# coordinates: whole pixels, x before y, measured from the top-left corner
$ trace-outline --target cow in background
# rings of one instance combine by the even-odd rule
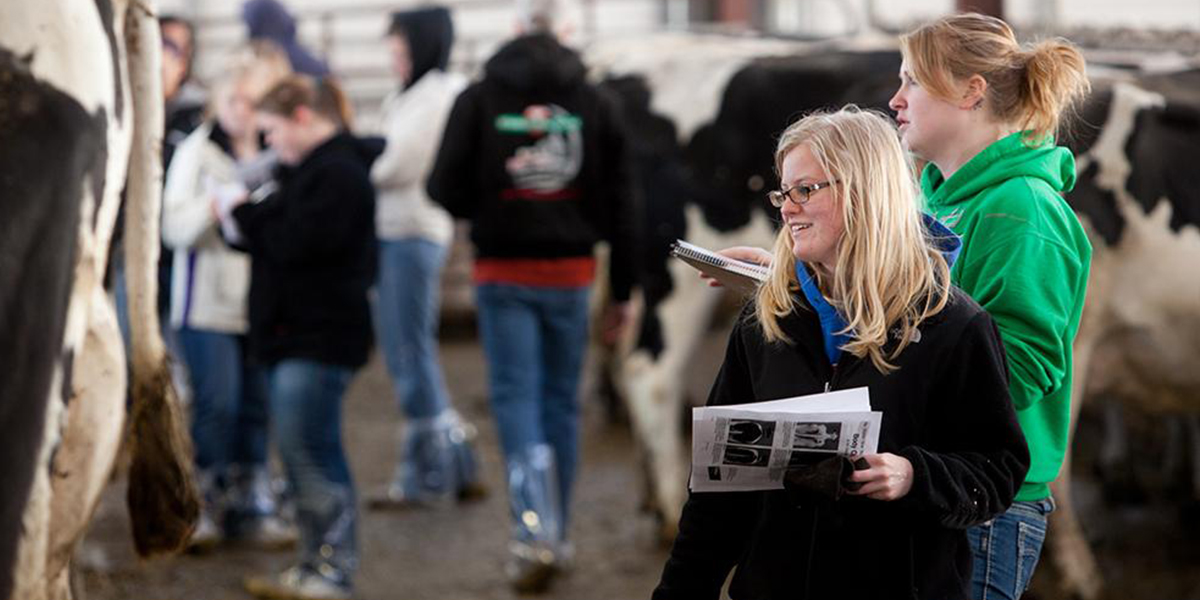
[[[1200,412],[1200,327],[1200,280],[1193,265],[1200,264],[1200,170],[1190,164],[1200,151],[1200,74],[1175,73],[1151,76],[1127,74],[1114,83],[1099,79],[1079,123],[1065,140],[1078,157],[1079,181],[1068,199],[1087,228],[1095,250],[1086,307],[1075,347],[1074,423],[1084,397],[1119,397],[1138,411]],[[851,102],[881,109],[896,88],[899,57],[895,52],[860,50],[839,53],[836,48],[797,44],[786,53],[755,57],[742,55],[714,66],[714,78],[693,81],[656,66],[655,59],[675,70],[694,52],[702,64],[714,58],[694,49],[672,54],[661,43],[648,53],[634,48],[629,71],[642,73],[655,95],[650,106],[669,117],[682,116],[681,135],[692,129],[686,160],[697,192],[686,209],[686,239],[713,249],[741,244],[771,247],[771,214],[761,195],[775,182],[772,157],[775,138],[791,120],[808,110]],[[616,369],[618,385],[627,401],[637,439],[647,453],[653,502],[663,520],[664,534],[670,536],[686,492],[688,453],[677,427],[690,360],[720,295],[706,288],[689,268],[672,260],[668,290],[656,307],[647,299],[644,318],[659,323],[658,346],[639,339]],[[1069,458],[1054,492],[1061,508],[1053,514],[1047,561],[1057,566],[1063,591],[1075,597],[1096,598],[1102,579],[1071,503]],[[718,75],[726,77],[719,110],[707,102]],[[713,45],[734,55],[738,39]],[[711,119],[698,118],[704,106],[713,110]],[[622,64],[609,49],[609,68]],[[1200,441],[1192,435],[1193,456]]]
[[[1190,424],[1200,410],[1200,372],[1194,367],[1200,359],[1200,278],[1194,265],[1200,264],[1200,175],[1193,163],[1200,150],[1200,70],[1144,76],[1131,75],[1112,81],[1098,80],[1078,123],[1065,140],[1077,156],[1078,183],[1067,199],[1086,226],[1094,251],[1087,300],[1075,346],[1072,422],[1077,423],[1081,406],[1088,399],[1112,398],[1134,411],[1165,415],[1185,415]],[[1052,489],[1060,508],[1053,514],[1047,552],[1060,572],[1060,588],[1075,597],[1097,598],[1103,581],[1071,500],[1070,455]],[[1192,495],[1200,500],[1200,438],[1194,430],[1189,433]]]
[[[155,302],[162,112],[158,30],[152,2],[116,0],[45,0],[38,2],[7,2],[0,10],[0,360],[6,372],[0,384],[0,534],[0,598],[33,600],[69,598],[68,565],[110,474],[122,435],[128,431],[133,444],[128,496],[137,550],[144,555],[176,549],[188,538],[199,506],[190,471],[190,456],[159,332]],[[131,419],[126,427],[126,361],[113,306],[103,286],[110,240],[123,190],[126,198],[126,249],[132,330]]]

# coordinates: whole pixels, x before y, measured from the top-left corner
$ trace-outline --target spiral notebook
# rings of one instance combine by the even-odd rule
[[[726,287],[747,294],[753,293],[761,283],[767,279],[769,272],[769,267],[729,258],[678,239],[671,247],[671,255],[681,260],[705,274],[709,275]]]

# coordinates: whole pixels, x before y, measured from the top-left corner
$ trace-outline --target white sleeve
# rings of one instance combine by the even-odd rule
[[[165,244],[172,249],[190,248],[205,233],[211,229],[214,224],[210,197],[206,188],[205,175],[202,165],[203,161],[204,144],[190,137],[177,151],[167,173],[163,198],[162,221],[162,237]]]
[[[379,189],[405,187],[416,184],[421,184],[431,168],[441,141],[449,108],[454,99],[454,94],[442,94],[418,103],[408,103],[399,110],[391,111],[389,122],[385,123],[386,148],[373,164],[371,174],[372,181]]]

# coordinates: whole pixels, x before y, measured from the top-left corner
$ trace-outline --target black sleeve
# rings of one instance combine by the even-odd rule
[[[601,93],[599,101],[601,120],[601,149],[605,158],[605,172],[601,177],[600,201],[604,203],[607,210],[605,236],[610,246],[610,283],[614,300],[621,302],[628,300],[636,279],[636,257],[639,256],[637,246],[640,210],[630,162],[631,158],[627,136],[616,102],[607,93]]]
[[[333,163],[322,166],[314,186],[298,195],[284,199],[278,195],[258,204],[244,204],[234,209],[233,213],[251,254],[267,257],[281,264],[303,263],[341,252],[362,235],[363,223],[374,211],[374,193],[366,169],[347,163]]]
[[[913,487],[901,502],[945,527],[966,528],[983,522],[1006,510],[1011,504],[1029,468],[1030,456],[1009,395],[1007,368],[999,333],[989,315],[981,311],[965,328],[951,356],[955,357],[943,370],[941,392],[930,404],[930,430],[926,444],[904,448],[898,453],[913,464]]]
[[[743,554],[760,509],[763,494],[756,492],[704,492],[690,493],[681,515],[678,534],[673,544],[660,581],[653,593],[653,600],[716,600],[729,573]],[[708,405],[730,404],[752,396],[739,325],[731,335],[725,359],[709,396]]]
[[[479,116],[479,86],[475,83],[458,96],[451,110],[427,185],[427,192],[431,199],[440,204],[455,218],[472,219],[477,209],[480,190],[478,176],[480,165],[478,155],[480,131],[483,125]]]

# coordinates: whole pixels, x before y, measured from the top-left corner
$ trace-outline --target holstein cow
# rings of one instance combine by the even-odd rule
[[[118,0],[44,0],[37,2],[6,2],[0,10],[0,362],[6,369],[0,380],[0,573],[0,598],[32,600],[69,598],[68,565],[110,473],[124,431],[133,441],[128,496],[137,548],[143,555],[177,548],[189,535],[198,507],[187,446],[172,389],[155,310],[155,266],[158,244],[159,143],[162,124],[158,29],[151,4]],[[126,255],[133,336],[130,423],[126,428],[126,362],[112,304],[102,284],[122,188],[126,198]]]
[[[1200,111],[1185,90],[1197,90],[1197,73],[1154,76],[1110,85],[1100,81],[1067,142],[1078,155],[1080,177],[1075,192],[1067,197],[1087,227],[1095,250],[1087,303],[1075,350],[1075,417],[1085,392],[1131,399],[1140,409],[1194,411],[1200,408],[1200,372],[1190,366],[1200,359],[1200,280],[1192,266],[1199,261],[1200,171],[1185,163],[1200,151]],[[882,109],[896,86],[899,60],[897,52],[842,52],[815,45],[794,46],[790,57],[749,58],[729,50],[736,41],[714,44],[741,60],[735,74],[725,75],[726,63],[701,86],[668,70],[700,54],[700,64],[713,60],[694,48],[648,55],[634,47],[631,68],[621,68],[617,50],[607,49],[605,66],[618,74],[642,73],[656,97],[650,106],[671,118],[680,113],[695,132],[688,147],[688,162],[697,181],[689,186],[700,204],[686,207],[686,238],[713,249],[742,243],[769,248],[772,239],[770,211],[761,196],[775,182],[772,157],[775,138],[794,118],[813,108],[836,107],[848,102]],[[669,535],[686,493],[688,455],[676,424],[687,366],[718,297],[686,267],[672,260],[669,282],[658,306],[647,304],[645,318],[662,323],[652,338],[643,337],[617,369],[618,386],[626,398],[637,437],[648,454],[654,500]],[[1049,550],[1067,592],[1090,599],[1098,594],[1101,579],[1069,500],[1069,464],[1054,489],[1061,508],[1054,515]],[[722,76],[726,81],[719,112],[703,92]],[[659,90],[698,89],[700,94],[680,97],[678,104],[660,101]],[[710,121],[695,117],[705,105],[713,110]]]
[[[1200,278],[1196,269],[1200,256],[1200,174],[1192,163],[1200,147],[1200,71],[1141,76],[1129,81],[1101,82],[1082,113],[1081,123],[1066,141],[1076,153],[1079,182],[1067,198],[1087,227],[1094,249],[1092,269],[1083,319],[1075,345],[1073,423],[1077,418],[1083,399],[1117,397],[1132,409],[1167,415],[1200,412],[1200,372],[1194,368],[1200,358]],[[1101,578],[1072,505],[1069,462],[1052,488],[1061,508],[1053,514],[1049,550],[1061,573],[1065,591],[1090,599],[1100,594]],[[1193,487],[1200,483],[1195,447],[1200,442],[1192,432]]]

